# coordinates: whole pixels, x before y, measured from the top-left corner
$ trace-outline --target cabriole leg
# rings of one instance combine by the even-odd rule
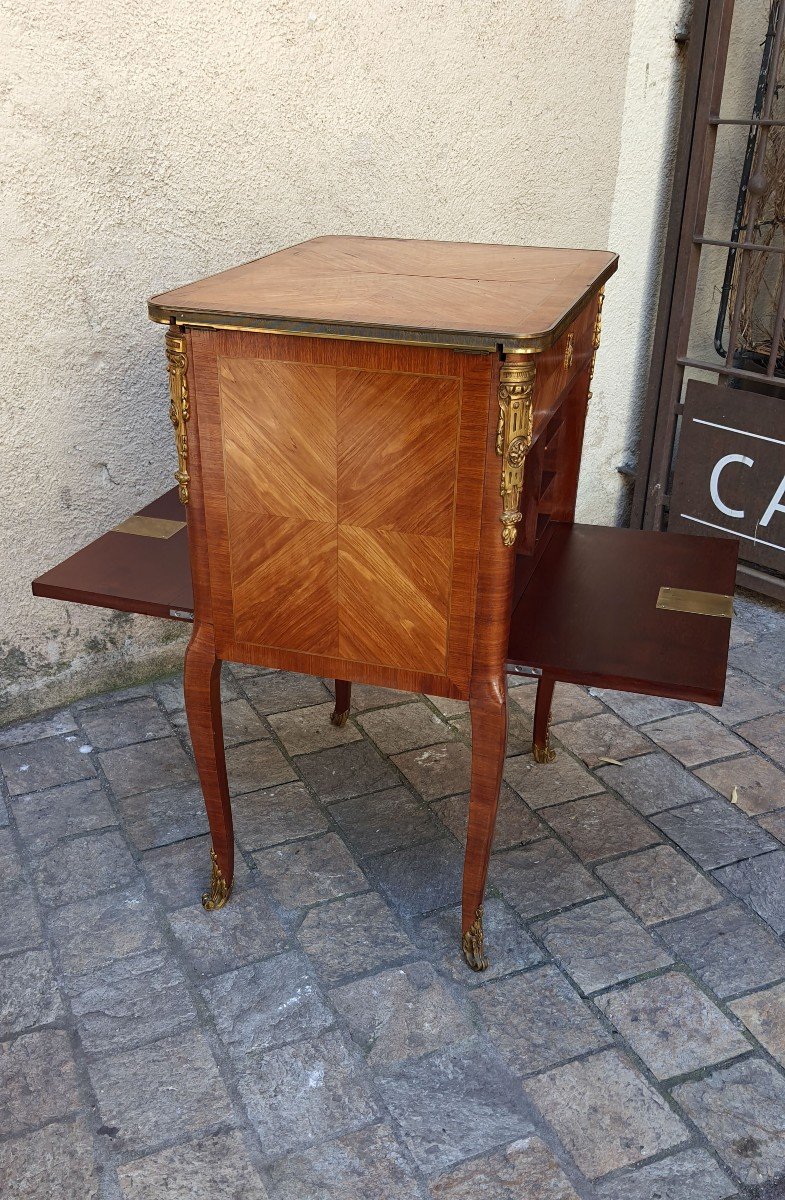
[[[462,896],[462,950],[468,964],[474,970],[483,970],[489,965],[485,954],[482,909],[500,790],[507,735],[506,681],[502,680],[501,685],[490,688],[481,695],[470,699],[472,726],[472,761],[470,801]]]
[[[339,727],[344,726],[348,718],[351,704],[351,683],[343,680],[335,680],[335,707],[330,719],[333,724]]]
[[[545,764],[552,763],[556,757],[556,752],[550,744],[549,731],[551,716],[551,710],[555,681],[551,676],[543,675],[538,682],[535,704],[532,753],[536,762]]]
[[[212,626],[197,622],[195,626],[185,655],[184,688],[186,710],[198,773],[207,811],[212,841],[212,873],[210,890],[202,895],[202,903],[207,910],[219,909],[228,901],[233,881],[234,847],[232,817],[226,771],[221,714],[220,683],[221,662],[216,656]]]

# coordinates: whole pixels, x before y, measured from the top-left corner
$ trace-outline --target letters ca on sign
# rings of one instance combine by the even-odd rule
[[[687,389],[672,489],[668,529],[678,531],[734,536],[739,539],[741,559],[785,573],[785,400],[690,380]]]

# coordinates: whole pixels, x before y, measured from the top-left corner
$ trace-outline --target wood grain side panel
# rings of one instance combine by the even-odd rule
[[[337,399],[339,438],[338,467],[338,518],[341,525],[446,537],[452,536],[459,412],[459,380],[450,378],[343,370],[337,373]]]
[[[340,620],[339,651],[342,657],[442,674],[447,672],[448,613],[452,568],[452,547],[450,539],[344,526],[338,529]]]
[[[333,523],[300,520],[261,513],[244,523],[243,551],[232,550],[234,630],[237,640],[329,655],[339,654],[337,529]]]
[[[289,337],[233,331],[191,330],[193,367],[199,411],[212,603],[218,652],[223,658],[444,695],[467,697],[472,651],[479,531],[484,475],[484,448],[489,420],[496,422],[487,400],[492,357],[425,348]],[[231,360],[230,389],[245,389],[254,363],[334,369],[335,373],[387,373],[398,403],[413,410],[430,396],[439,418],[419,414],[426,457],[437,462],[432,469],[451,485],[451,530],[443,536],[339,523],[340,492],[336,470],[341,457],[340,436],[336,433],[335,524],[323,475],[318,480],[326,494],[311,516],[314,530],[292,537],[287,558],[285,521],[304,530],[303,518],[263,510],[264,487],[254,493],[254,504],[243,503],[246,444],[258,431],[242,434],[241,427],[252,420],[252,395],[237,404],[231,481],[224,465],[219,362]],[[388,627],[375,647],[364,643],[373,615],[363,611],[353,595],[346,602],[349,618],[341,645],[343,624],[334,620],[333,587],[339,599],[353,591],[348,583],[341,589],[338,566],[341,546],[347,571],[369,578],[369,562],[379,561],[381,543],[389,571],[396,560],[389,546],[398,538],[412,538],[415,570],[397,571],[400,589],[417,579],[421,594],[411,616],[429,625],[428,644],[414,662],[399,627],[409,615],[398,594],[398,634],[394,640],[392,609],[379,607],[380,623],[386,611]],[[395,463],[385,464],[374,444],[375,435],[368,438],[372,470],[380,490],[386,474],[393,488],[388,508],[377,499],[374,521],[408,522],[395,487]],[[273,555],[277,559],[275,587],[269,590],[271,616],[257,601],[255,575]],[[446,529],[442,504],[433,502],[433,493],[410,521],[420,529],[432,518],[436,530]],[[232,582],[234,526],[244,544],[241,581]],[[449,471],[441,443],[435,456],[436,426],[452,420],[453,430],[443,441],[452,450]],[[310,609],[299,614],[287,601],[295,590],[310,598]],[[347,379],[344,393],[349,409],[362,388]],[[420,464],[412,458],[409,493],[419,488]],[[347,490],[347,505],[360,503],[354,480]],[[416,556],[424,543],[432,545],[428,564]],[[362,457],[361,444],[349,437],[350,452]],[[389,663],[390,643],[397,645],[397,657]],[[285,394],[276,396],[279,409],[289,401]],[[337,576],[327,565],[334,552]],[[394,375],[418,377],[400,384]],[[357,567],[359,550],[368,557]],[[336,398],[336,422],[341,412]]]
[[[240,558],[245,550],[236,522],[248,508],[309,521],[317,514],[334,523],[336,519],[336,372],[330,367],[222,357],[218,369],[223,428],[225,465],[233,551]]]
[[[218,365],[235,638],[240,640],[328,654],[339,653],[338,636],[335,371],[331,367],[222,357]]]

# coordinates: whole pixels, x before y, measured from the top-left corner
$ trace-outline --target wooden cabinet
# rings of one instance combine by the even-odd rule
[[[506,740],[506,674],[521,671],[540,677],[533,751],[543,765],[552,759],[547,733],[552,687],[560,679],[720,703],[724,684],[736,550],[729,542],[573,525],[583,431],[599,334],[603,284],[616,268],[615,255],[600,252],[323,237],[158,297],[149,303],[152,318],[166,323],[172,418],[178,455],[177,489],[34,583],[35,593],[195,621],[185,668],[186,707],[213,840],[213,874],[206,907],[227,902],[233,875],[233,837],[221,731],[219,680],[222,659],[331,677],[337,680],[335,722],[346,720],[353,681],[470,700],[473,731],[471,795],[463,892],[463,950],[471,967],[484,966],[482,905]],[[187,512],[190,577],[179,500]]]

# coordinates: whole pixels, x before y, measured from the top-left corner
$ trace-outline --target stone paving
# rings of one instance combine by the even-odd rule
[[[177,679],[76,703],[67,710],[0,730],[0,893],[0,1192],[5,1200],[329,1200],[714,1200],[785,1193],[785,612],[738,596],[726,703],[721,710],[623,694],[557,687],[553,729],[559,756],[553,765],[534,765],[529,752],[534,689],[530,682],[511,687],[510,739],[485,918],[492,967],[478,976],[458,956],[458,914],[471,732],[465,704],[357,687],[352,718],[343,730],[331,726],[329,682],[239,667],[224,670],[223,711],[239,853],[235,892],[225,911],[207,914],[197,899],[208,877],[209,843]]]

